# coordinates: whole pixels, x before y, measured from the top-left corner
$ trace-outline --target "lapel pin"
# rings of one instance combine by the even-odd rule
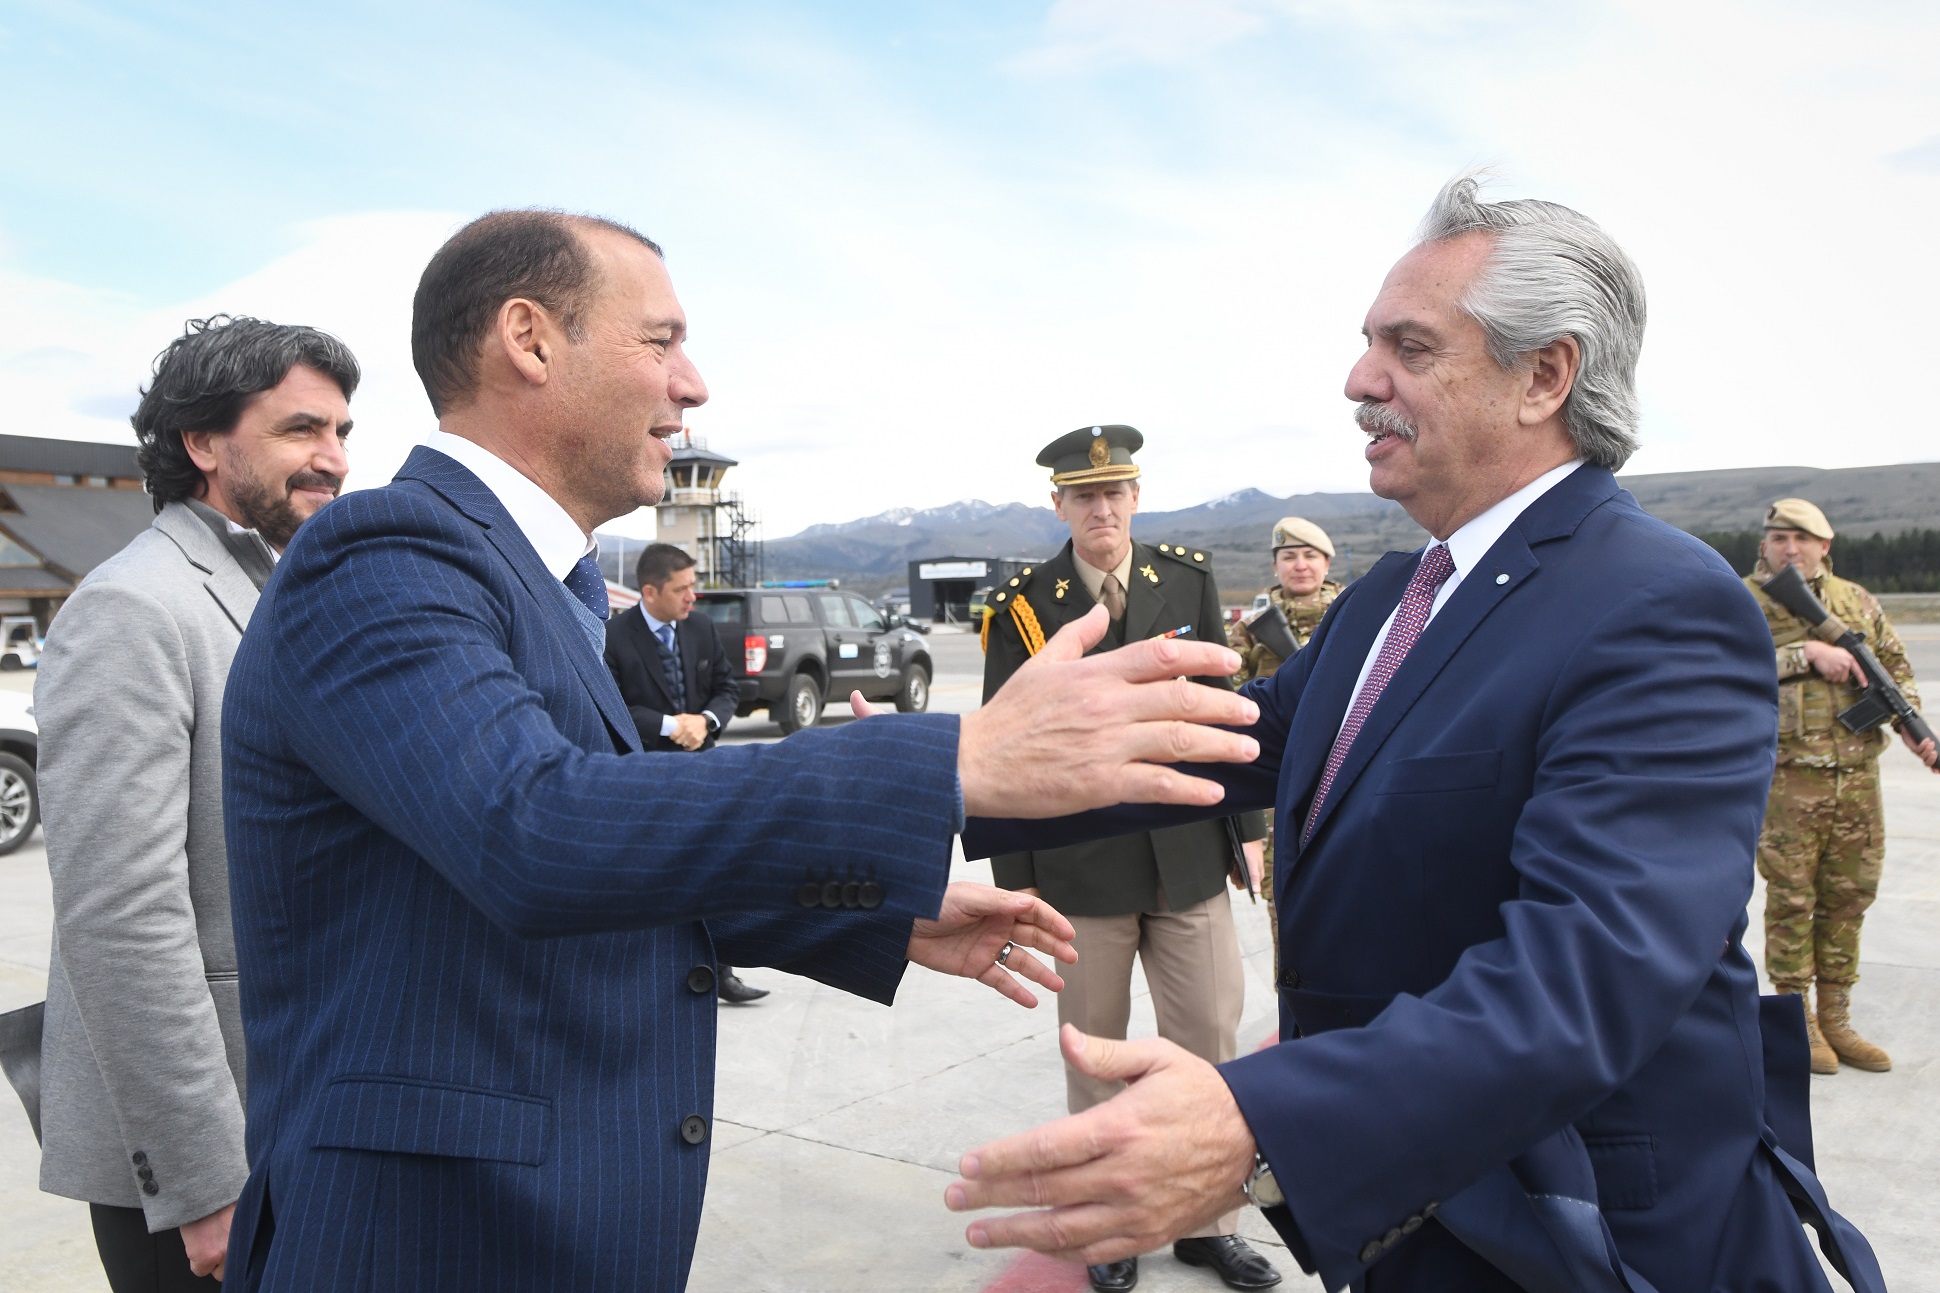
[[[1500,572],[1496,575],[1495,582],[1498,586],[1507,584],[1511,577],[1505,572]]]

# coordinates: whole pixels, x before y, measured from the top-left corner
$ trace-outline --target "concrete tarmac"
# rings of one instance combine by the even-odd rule
[[[711,1181],[690,1288],[699,1293],[825,1290],[1078,1290],[1083,1270],[1033,1257],[973,1250],[963,1240],[964,1219],[944,1210],[940,1197],[962,1150],[1063,1114],[1063,1087],[1053,1002],[1026,1011],[978,985],[910,970],[893,1009],[879,1007],[780,972],[749,968],[743,977],[774,992],[759,1004],[723,1008]],[[1940,1100],[1940,781],[1898,749],[1883,760],[1890,846],[1881,896],[1868,921],[1856,1021],[1895,1056],[1894,1072],[1813,1078],[1818,1165],[1834,1203],[1870,1236],[1893,1289],[1940,1289],[1940,1258],[1929,1233],[1940,1190],[1940,1134],[1928,1113]],[[37,1151],[18,1103],[0,1091],[0,1293],[105,1291],[83,1205],[37,1191]],[[0,863],[0,1011],[44,995],[51,908],[44,851],[37,839]],[[1235,908],[1248,977],[1241,1045],[1255,1046],[1274,1032],[1266,909],[1240,900]],[[938,667],[932,708],[963,713],[978,704],[980,659],[974,636],[938,632],[929,639]],[[1141,1290],[1217,1290],[1218,1280],[1160,1253],[1142,1261]],[[1289,1293],[1321,1287],[1298,1271],[1257,1214],[1248,1212],[1242,1229],[1282,1270]],[[1940,625],[1902,625],[1919,675],[1940,681]],[[736,722],[729,740],[777,739],[775,726],[757,718]],[[1154,1035],[1152,1012],[1139,982],[1131,1034]],[[957,859],[955,875],[988,881],[988,865]],[[1762,892],[1751,902],[1753,952],[1758,946]],[[0,686],[30,684],[32,675],[0,675]],[[833,704],[824,722],[847,721]]]

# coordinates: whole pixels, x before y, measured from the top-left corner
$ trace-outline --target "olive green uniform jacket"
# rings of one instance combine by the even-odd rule
[[[991,859],[996,884],[1009,889],[1036,888],[1047,902],[1069,916],[1110,916],[1157,910],[1161,885],[1169,909],[1178,910],[1205,901],[1221,891],[1234,860],[1232,820],[1241,840],[1260,839],[1264,834],[1263,814],[1251,813],[1235,819],[1218,819],[1063,848],[1004,855]],[[1217,588],[1206,553],[1165,543],[1156,547],[1134,542],[1125,617],[1111,628],[1094,652],[1186,629],[1178,638],[1224,644],[1224,627]],[[989,600],[983,697],[986,703],[1032,654],[1012,602],[1024,599],[1045,640],[1096,605],[1076,570],[1069,541],[1057,556],[994,589]],[[1226,678],[1196,678],[1207,686],[1230,687]]]

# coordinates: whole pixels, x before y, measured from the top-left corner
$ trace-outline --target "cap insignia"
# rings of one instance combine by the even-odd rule
[[[1090,444],[1088,457],[1092,467],[1098,468],[1107,467],[1110,463],[1111,448],[1103,438],[1098,437],[1098,429],[1094,428],[1094,438]]]

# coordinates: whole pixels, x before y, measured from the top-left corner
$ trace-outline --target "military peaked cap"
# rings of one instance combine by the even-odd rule
[[[1051,469],[1053,483],[1059,486],[1136,479],[1141,473],[1131,456],[1143,445],[1143,436],[1135,427],[1113,424],[1081,428],[1060,437],[1042,450],[1036,459],[1037,464]]]

